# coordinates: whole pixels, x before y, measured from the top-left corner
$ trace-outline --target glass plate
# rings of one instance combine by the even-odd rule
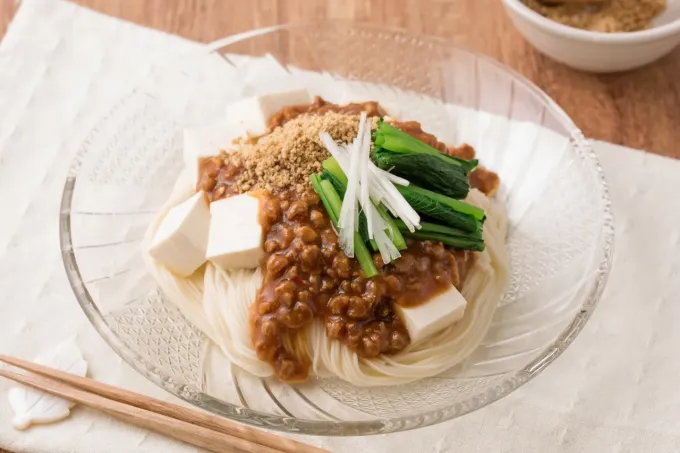
[[[561,354],[585,325],[601,294],[610,268],[613,250],[613,221],[605,178],[589,144],[565,113],[547,96],[528,81],[499,64],[442,39],[414,36],[402,31],[338,22],[282,26],[225,39],[205,52],[181,58],[169,66],[153,69],[143,84],[121,102],[91,132],[74,161],[63,191],[60,239],[66,270],[76,297],[95,328],[123,359],[160,387],[202,408],[245,423],[285,431],[324,435],[353,435],[393,432],[430,425],[462,415],[497,400],[532,379]],[[426,130],[453,144],[467,142],[475,147],[482,164],[499,173],[502,183],[497,198],[506,205],[511,223],[508,241],[512,278],[484,341],[461,366],[433,378],[394,387],[358,388],[338,380],[317,380],[296,387],[254,377],[230,366],[197,329],[186,321],[175,307],[166,301],[145,269],[139,247],[145,229],[166,198],[182,166],[181,135],[183,126],[209,123],[222,117],[226,104],[250,95],[301,87],[336,102],[376,99],[394,116],[420,121]]]

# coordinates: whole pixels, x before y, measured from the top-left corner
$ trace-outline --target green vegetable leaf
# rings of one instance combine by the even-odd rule
[[[413,185],[407,186],[397,186],[397,188],[407,201],[417,212],[440,220],[453,227],[470,232],[481,230],[485,215],[483,210],[468,204],[430,191]]]
[[[388,236],[398,250],[404,250],[407,246],[405,240],[400,231],[396,223],[397,219],[393,218],[387,210],[382,204],[376,204],[376,208],[380,215],[383,219],[388,227],[386,231],[387,236]],[[404,221],[398,220],[402,223]]]
[[[469,160],[462,159],[444,154],[443,153],[401,130],[381,120],[374,134],[374,143],[376,152],[385,149],[396,153],[409,154],[428,154],[434,156],[443,161],[451,163],[463,167],[466,172],[474,171],[478,163],[477,159]]]
[[[318,174],[312,174],[310,177],[311,184],[315,191],[319,196],[332,222],[336,229],[338,228],[338,219],[342,206],[342,200],[331,183],[326,180],[322,180]],[[354,232],[354,251],[355,257],[359,263],[367,278],[373,277],[378,274],[370,252],[358,232]]]
[[[469,232],[447,226],[429,222],[421,222],[420,224],[421,228],[416,233],[443,235],[454,237],[472,239],[482,240],[482,231],[480,230],[473,232]],[[404,222],[396,218],[395,222],[400,231],[404,233],[409,232],[408,228]]]
[[[338,209],[336,213],[335,208],[337,207],[333,205],[327,194],[323,189],[321,185],[322,181],[318,174],[313,174],[309,177],[313,188],[317,194],[320,198],[324,207],[328,214],[332,222],[337,228],[338,218],[341,206],[341,201],[339,206],[337,206]]]
[[[429,198],[440,203],[444,204],[461,213],[472,215],[476,219],[482,222],[485,220],[486,216],[484,210],[462,201],[456,200],[423,188],[413,185],[407,186],[397,186],[398,190],[406,189],[410,192],[414,192],[421,196]]]
[[[333,177],[337,180],[337,183],[342,185],[342,187],[346,187],[348,183],[347,177],[337,161],[334,157],[331,157],[323,161],[322,165],[325,172]],[[344,188],[343,191],[344,194]]]
[[[384,149],[374,153],[374,160],[378,166],[384,169],[389,169],[393,173],[406,179],[410,182],[453,198],[460,199],[464,198],[468,195],[470,188],[466,170],[462,167],[451,162],[443,161],[435,156],[427,154],[405,154],[393,153]]]
[[[321,179],[329,181],[333,186],[341,198],[343,198],[346,190],[346,178],[344,178],[344,183],[341,178],[337,177],[335,173],[325,169],[321,172]],[[359,212],[359,233],[363,241],[369,245],[373,251],[378,251],[378,247],[376,241],[369,238],[366,216],[361,209]],[[339,174],[344,177],[343,173]]]
[[[346,185],[342,182],[332,173],[325,169],[324,169],[320,175],[321,179],[330,181],[342,199],[346,190]]]
[[[331,182],[340,195],[344,196],[347,184],[347,178],[335,158],[331,157],[323,162],[323,171],[321,177]],[[394,219],[389,214],[382,204],[377,204],[373,203],[388,227],[387,234],[390,239],[398,250],[402,250],[406,248],[405,240],[394,223]],[[377,243],[373,240],[368,239],[367,222],[364,212],[360,212],[360,222],[359,226],[361,235],[370,246],[373,251],[378,251]]]
[[[429,240],[441,242],[445,245],[463,250],[483,251],[485,247],[484,241],[479,239],[459,237],[435,234],[436,233],[423,233],[419,232],[411,233],[409,232],[404,234],[406,237],[418,240]]]

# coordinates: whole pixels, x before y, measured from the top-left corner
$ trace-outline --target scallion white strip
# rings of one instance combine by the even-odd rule
[[[388,263],[400,257],[400,253],[386,232],[389,228],[387,224],[378,211],[374,203],[369,196],[370,179],[369,178],[371,162],[370,159],[371,135],[370,127],[365,127],[364,132],[361,150],[362,153],[361,160],[362,171],[361,176],[361,199],[360,201],[366,216],[368,228],[369,238],[375,240],[384,263]]]
[[[349,157],[347,151],[345,147],[337,144],[333,139],[328,132],[320,132],[319,136],[323,144],[329,152],[337,161],[344,173],[347,174],[349,167]]]
[[[362,112],[360,120],[360,132],[358,138],[360,138],[360,202],[367,220],[367,225],[368,235],[370,239],[374,239],[374,229],[373,214],[375,209],[369,195],[369,189],[370,185],[369,180],[370,148],[370,127],[365,127],[366,119],[366,114]]]
[[[381,174],[395,184],[401,185],[403,186],[407,186],[410,184],[409,181],[403,178],[381,169],[376,166],[371,162],[371,165],[376,168],[379,172]]]
[[[399,251],[386,233],[384,229],[377,229],[375,240],[378,245],[379,251],[384,263],[386,264],[400,257],[401,255]]]
[[[394,184],[405,186],[409,185],[409,181],[377,167],[370,159],[371,128],[364,112],[360,117],[358,134],[351,144],[338,145],[327,132],[321,132],[319,136],[324,146],[336,160],[348,179],[347,187],[339,220],[340,233],[339,237],[341,249],[349,256],[353,256],[354,232],[359,230],[359,218],[358,207],[361,206],[367,220],[369,238],[375,240],[385,264],[401,255],[385,232],[388,228],[375,206],[382,203],[392,215],[401,219],[409,230],[413,232],[420,228],[420,218],[416,211],[412,208],[397,189]]]
[[[341,211],[338,222],[340,230],[339,240],[340,246],[348,257],[354,257],[354,232],[358,230],[358,216],[357,191],[359,183],[359,176],[360,152],[352,152],[349,157],[349,169],[343,168],[348,180],[347,189],[344,196]],[[358,151],[357,141],[362,137],[358,135],[353,144],[354,150]]]
[[[373,203],[370,203],[368,210],[371,215],[371,221],[373,226],[373,230],[375,234],[374,240],[375,240],[384,263],[386,264],[400,257],[401,256],[399,251],[386,233],[389,227],[388,226],[380,215]]]
[[[396,211],[396,216],[402,219],[408,227],[410,231],[415,231],[415,229],[419,228],[420,218],[416,211],[410,206],[403,196],[388,179],[380,175],[376,176],[375,179],[385,191],[385,196],[382,203],[387,206],[391,206],[391,210]]]
[[[353,163],[356,161],[356,169],[350,167],[350,169],[355,172],[351,175],[355,178],[356,189],[354,193],[356,198],[357,206],[357,211],[355,215],[355,231],[359,231],[359,215],[358,206],[360,206],[361,200],[361,178],[363,162],[363,142],[365,137],[366,123],[366,115],[363,111],[360,116],[358,132],[352,144],[352,153],[350,156],[350,162]],[[348,177],[348,185],[349,183],[349,174]]]
[[[407,180],[391,174],[380,169],[371,162],[369,168],[371,175],[369,179],[369,190],[370,198],[376,203],[382,203],[390,212],[394,216],[402,219],[412,232],[419,228],[420,218],[416,211],[409,205],[394,185],[393,179],[397,184],[406,186],[410,184]],[[322,132],[320,137],[324,145],[330,153],[336,160],[345,174],[349,173],[349,157],[351,154],[352,145],[337,145],[328,133]]]
[[[376,166],[369,159],[369,170],[372,176],[369,180],[369,191],[371,199],[376,203],[383,202],[388,209],[394,216],[398,216],[397,212],[394,210],[389,202],[385,202],[386,194],[382,184],[377,179],[386,179],[395,184],[406,186],[410,184],[408,180],[392,174]],[[320,138],[323,144],[329,152],[336,160],[345,174],[349,171],[349,157],[352,145],[338,145],[327,132],[320,132]],[[412,212],[407,214],[413,220]],[[394,192],[400,196],[399,192]],[[370,146],[369,148],[369,157],[370,155]]]

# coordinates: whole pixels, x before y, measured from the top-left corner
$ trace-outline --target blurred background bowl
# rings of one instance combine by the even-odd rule
[[[441,39],[413,35],[404,31],[340,22],[325,22],[306,25],[279,26],[225,39],[208,50],[152,70],[144,84],[120,102],[85,140],[71,168],[63,193],[60,222],[60,239],[66,271],[77,300],[99,333],[125,361],[162,388],[204,409],[245,423],[292,432],[325,435],[352,435],[394,432],[430,425],[466,414],[501,398],[539,374],[565,350],[584,327],[600,297],[610,269],[613,251],[613,222],[606,182],[588,141],[560,107],[532,83],[498,63]],[[143,262],[140,242],[148,225],[165,202],[182,168],[182,129],[188,125],[207,124],[224,117],[226,104],[244,97],[300,87],[335,102],[378,100],[396,117],[421,121],[425,130],[452,144],[467,142],[475,147],[481,163],[499,174],[502,182],[496,198],[507,208],[509,219],[510,282],[484,340],[462,365],[435,377],[393,387],[359,388],[336,379],[321,379],[294,386],[252,376],[230,364],[158,289]]]
[[[520,0],[502,0],[506,11],[518,31],[540,52],[557,61],[576,69],[597,73],[618,72],[637,68],[650,63],[666,55],[680,43],[680,0],[669,0],[665,11],[655,18],[650,29],[627,33],[606,33],[583,30],[563,25],[545,17],[528,7]]]

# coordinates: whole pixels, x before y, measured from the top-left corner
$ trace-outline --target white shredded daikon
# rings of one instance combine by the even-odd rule
[[[370,185],[368,176],[369,172],[370,156],[370,128],[365,127],[366,116],[363,111],[360,120],[360,130],[359,135],[361,135],[360,148],[360,197],[360,202],[367,220],[367,227],[369,239],[374,239],[374,225],[373,216],[375,209],[369,195],[369,189]]]
[[[405,199],[401,193],[397,190],[395,186],[388,181],[384,181],[383,187],[386,189],[387,194],[386,196],[390,203],[397,212],[399,217],[405,222],[411,232],[415,231],[415,229],[420,229],[420,218],[418,214]]]
[[[359,132],[351,144],[338,145],[327,132],[321,132],[319,136],[323,145],[336,160],[347,178],[348,182],[339,219],[339,240],[341,248],[350,257],[354,257],[354,232],[358,231],[360,219],[358,209],[360,205],[366,218],[369,239],[375,240],[384,262],[387,263],[399,257],[400,253],[386,232],[393,233],[375,206],[382,203],[391,214],[401,219],[411,232],[420,228],[420,218],[416,211],[412,208],[397,189],[394,184],[405,186],[409,185],[409,181],[377,167],[370,159],[371,137],[371,127],[363,111],[359,121]]]
[[[348,181],[346,190],[339,219],[340,234],[339,239],[340,245],[347,256],[354,257],[354,233],[359,231],[359,213],[358,209],[361,198],[361,167],[363,143],[365,138],[366,122],[366,115],[363,111],[360,117],[358,134],[352,143],[350,148],[345,151],[349,158],[349,162],[348,169],[343,168]]]
[[[377,167],[371,161],[369,168],[371,175],[369,183],[369,194],[371,199],[376,203],[382,203],[388,210],[394,216],[402,219],[412,232],[420,228],[420,217],[393,185],[396,184],[405,186],[409,185],[409,181],[387,172]],[[349,158],[351,145],[340,145],[336,144],[327,132],[321,132],[320,137],[325,147],[336,160],[345,174],[349,172]]]
[[[407,186],[411,183],[407,180],[391,173],[387,171],[381,169],[377,167],[371,162],[370,165],[374,167],[380,174],[384,176],[388,179],[395,184],[401,185],[403,186]]]
[[[379,251],[384,263],[386,264],[400,257],[401,255],[399,251],[386,233],[382,228],[376,231],[376,236],[375,240],[378,245]]]
[[[374,203],[369,196],[370,181],[369,176],[370,173],[369,168],[372,163],[370,159],[371,135],[370,126],[363,129],[360,153],[360,164],[361,168],[360,179],[360,203],[366,218],[369,239],[374,239],[385,264],[396,259],[401,256],[398,250],[386,233],[389,229],[387,224],[378,211]]]
[[[343,171],[346,175],[349,167],[349,157],[346,148],[337,144],[330,135],[329,133],[324,131],[325,132],[320,132],[319,136],[323,144],[329,152],[337,161]]]
[[[399,251],[386,233],[390,228],[384,220],[373,203],[370,203],[367,212],[371,213],[372,230],[374,231],[374,238],[384,263],[386,264],[400,257],[401,255]]]
[[[338,222],[340,230],[339,239],[340,246],[348,257],[354,257],[354,234],[358,229],[358,216],[357,193],[359,165],[359,153],[352,153],[350,156],[349,168],[346,174],[348,181],[347,188],[343,200],[341,211]]]

